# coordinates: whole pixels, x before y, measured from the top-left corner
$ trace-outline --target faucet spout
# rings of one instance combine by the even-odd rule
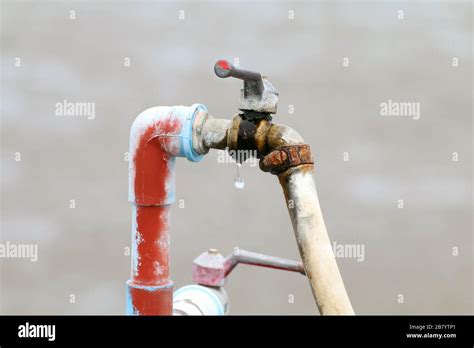
[[[204,130],[197,142],[205,152],[197,152],[206,153],[211,148],[222,149],[226,148],[237,151],[246,150],[256,150],[261,170],[277,175],[283,190],[297,243],[314,298],[321,314],[355,314],[345,288],[330,242],[321,210],[313,176],[314,165],[309,146],[304,141],[298,132],[287,126],[275,124],[265,118],[254,122],[245,119],[238,115],[231,122],[223,120],[217,120],[209,116],[200,127]]]

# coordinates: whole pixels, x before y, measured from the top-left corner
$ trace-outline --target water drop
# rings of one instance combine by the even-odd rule
[[[235,188],[239,189],[243,189],[245,185],[245,183],[240,173],[241,163],[237,163],[237,166],[236,175],[234,179],[234,184]]]

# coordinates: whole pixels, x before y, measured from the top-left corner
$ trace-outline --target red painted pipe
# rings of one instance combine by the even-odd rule
[[[193,161],[201,159],[192,148],[192,123],[195,112],[200,106],[191,107],[160,107],[148,109],[139,115],[132,126],[130,142],[129,191],[129,200],[133,203],[132,234],[132,274],[127,287],[127,313],[143,315],[172,315],[172,282],[169,277],[169,251],[170,241],[169,230],[170,204],[174,202],[175,176],[174,169],[176,156],[184,156]]]
[[[172,299],[173,283],[169,277],[169,205],[157,206],[140,206],[138,205],[134,207],[136,213],[132,215],[136,226],[135,242],[137,255],[132,262],[132,279],[128,282],[132,309],[132,314],[147,315],[172,315]]]

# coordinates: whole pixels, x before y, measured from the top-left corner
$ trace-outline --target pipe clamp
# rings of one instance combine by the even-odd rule
[[[296,145],[281,146],[271,152],[260,160],[259,165],[262,171],[277,175],[282,173],[292,167],[307,164],[314,164],[309,145],[305,144]]]

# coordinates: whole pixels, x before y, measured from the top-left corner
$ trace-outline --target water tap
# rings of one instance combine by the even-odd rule
[[[244,81],[244,85],[241,91],[239,110],[243,111],[241,115],[242,119],[255,122],[262,119],[271,120],[271,114],[275,114],[277,111],[278,93],[266,76],[262,76],[260,73],[236,68],[229,62],[225,60],[220,60],[215,63],[214,70],[217,76],[221,78],[234,77]]]

